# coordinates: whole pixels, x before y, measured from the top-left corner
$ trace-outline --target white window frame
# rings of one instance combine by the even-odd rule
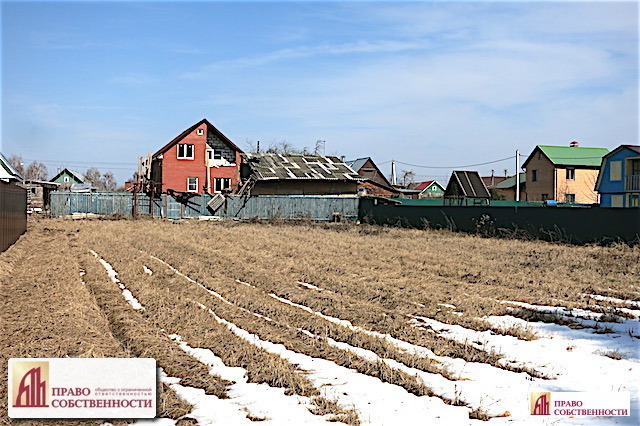
[[[198,178],[196,177],[188,177],[187,180],[187,192],[198,192]],[[190,189],[191,184],[192,184],[191,180],[195,180],[194,185],[195,183],[195,189]]]
[[[616,181],[622,181],[622,161],[610,161],[609,166],[610,173],[609,178],[609,180],[613,182]]]
[[[70,182],[70,180],[69,176],[64,176],[63,179],[64,182],[66,183]]]
[[[575,168],[567,168],[565,174],[566,180],[575,180],[575,175],[576,171]]]
[[[214,178],[214,192],[217,193],[221,193],[223,190],[227,190],[231,188],[231,179],[229,178]],[[220,182],[220,189],[218,189],[218,182]],[[227,185],[225,186],[222,184],[226,181]]]
[[[198,128],[197,131],[197,135],[203,135],[204,133],[204,129],[200,128]]]
[[[576,202],[576,194],[569,193],[565,193],[565,203],[575,204]],[[573,201],[568,201],[569,197],[573,198]]]
[[[176,149],[177,155],[177,159],[193,160],[194,158],[195,145],[193,144],[177,144],[177,151]],[[181,156],[181,147],[185,147],[184,150],[186,151],[189,146],[191,147],[191,156]],[[187,152],[182,153],[186,155]]]

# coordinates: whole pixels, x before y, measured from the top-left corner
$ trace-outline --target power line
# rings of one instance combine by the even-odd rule
[[[501,162],[508,160],[512,160],[515,156],[511,156],[497,160],[474,164],[465,165],[451,166],[431,166],[419,165],[401,162],[399,161],[394,161],[398,164],[414,167],[424,168],[439,169],[452,169],[479,166],[491,164]]]

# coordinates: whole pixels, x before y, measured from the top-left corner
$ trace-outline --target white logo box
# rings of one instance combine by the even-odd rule
[[[157,397],[156,388],[156,360],[149,358],[11,358],[8,367],[8,415],[12,418],[44,419],[97,418],[101,419],[114,418],[154,418],[156,414]]]

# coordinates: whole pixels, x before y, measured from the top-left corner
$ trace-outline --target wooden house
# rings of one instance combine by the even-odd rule
[[[611,207],[615,208],[628,207],[640,207],[640,145],[621,145],[603,157],[595,189],[600,194],[600,205],[603,207]]]
[[[78,184],[85,184],[84,179],[81,174],[70,170],[66,168],[58,172],[50,181],[51,182],[59,184],[59,190],[69,190],[73,185]]]
[[[594,189],[603,157],[610,151],[605,148],[580,148],[577,142],[573,142],[567,147],[537,145],[522,166],[526,171],[526,184],[528,201],[537,201],[554,200],[565,203],[591,204],[598,202],[598,195]]]
[[[202,194],[209,194],[234,192],[238,189],[240,181],[240,167],[243,151],[205,118],[185,130],[152,155],[151,162],[150,179],[154,187],[154,192],[166,193],[171,191],[183,193]]]
[[[346,161],[345,164],[351,168],[355,172],[363,178],[358,187],[359,194],[364,195],[375,196],[389,198],[401,196],[399,190],[394,188],[370,157],[364,157],[354,160]]]
[[[421,199],[442,198],[444,194],[445,190],[438,182],[434,180],[429,180],[431,181],[420,182],[412,189],[420,191],[419,198]]]
[[[456,205],[460,206],[477,205],[489,205],[490,194],[477,171],[453,171],[443,196],[445,205]]]

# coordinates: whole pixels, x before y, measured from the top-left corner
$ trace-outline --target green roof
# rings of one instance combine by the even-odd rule
[[[514,175],[494,185],[493,188],[500,189],[506,189],[513,188],[516,186],[516,182],[515,175]],[[519,173],[520,184],[525,184],[526,182],[526,173]]]
[[[576,166],[597,167],[601,166],[602,157],[610,151],[605,148],[589,148],[558,146],[548,146],[538,145],[537,147],[556,165]]]

